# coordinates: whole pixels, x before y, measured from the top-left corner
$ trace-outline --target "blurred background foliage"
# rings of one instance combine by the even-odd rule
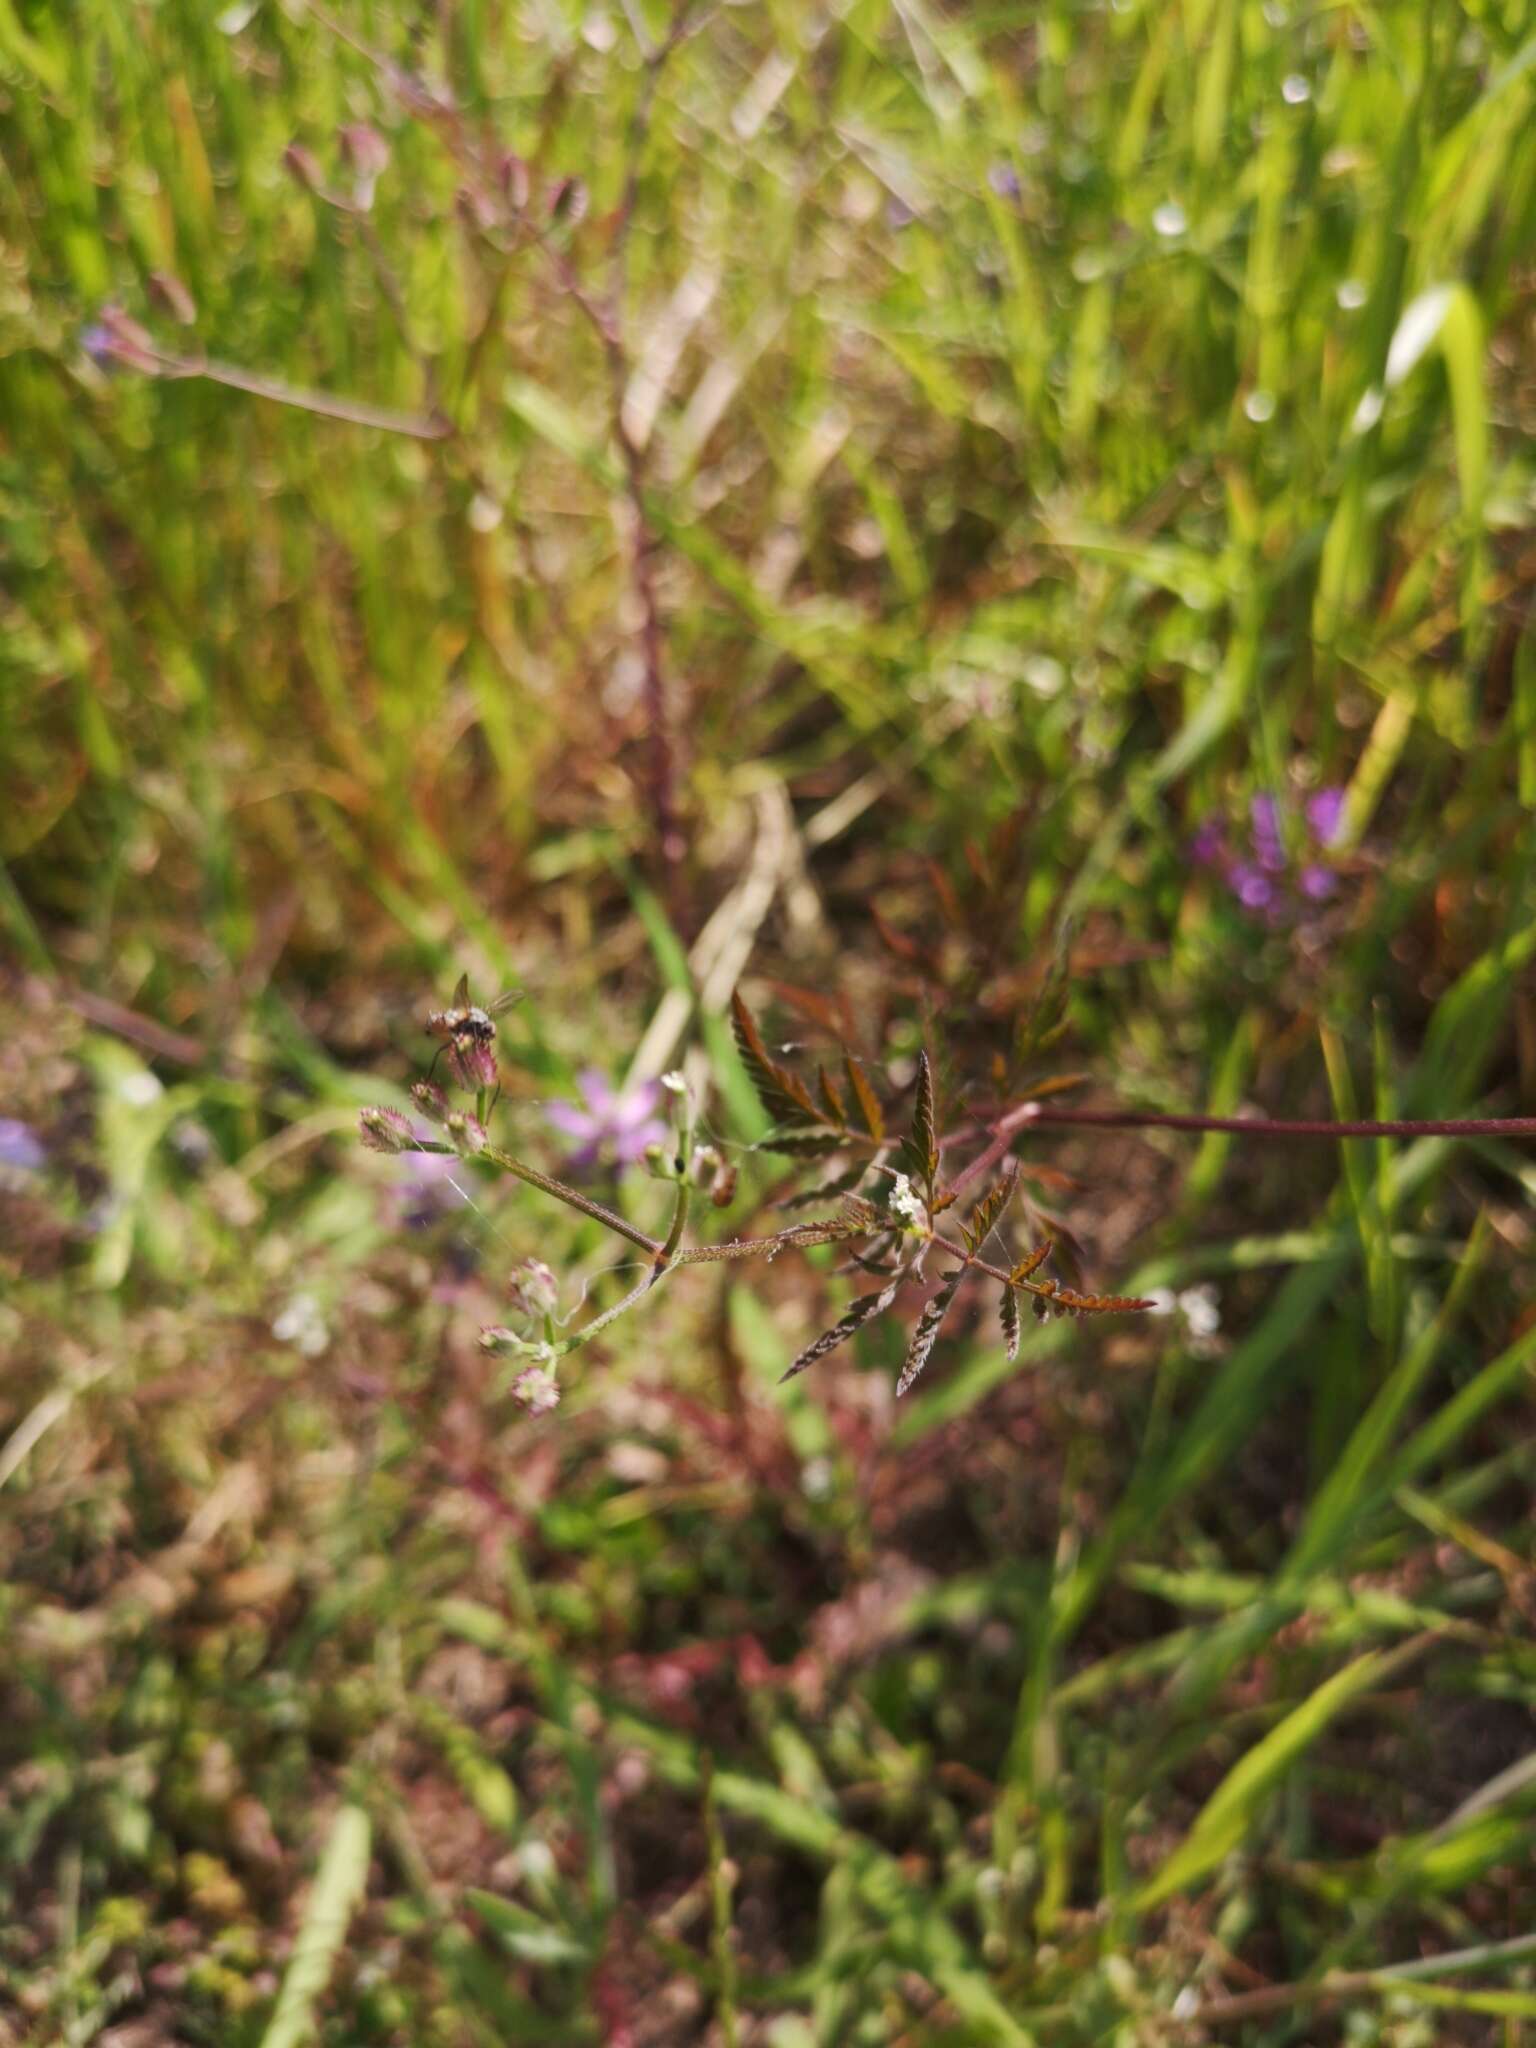
[[[1030,1141],[1101,1285],[1168,1292],[1167,1317],[1033,1330],[1014,1369],[978,1308],[897,1412],[892,1342],[877,1332],[780,1395],[772,1380],[846,1298],[829,1262],[700,1274],[586,1360],[552,1416],[524,1416],[475,1344],[515,1254],[539,1252],[577,1297],[615,1291],[602,1239],[520,1196],[358,1155],[353,1119],[424,1065],[421,1014],[458,976],[530,991],[504,1028],[511,1128],[555,1158],[539,1109],[588,1064],[648,1080],[694,1028],[715,1062],[720,1141],[755,1135],[719,1015],[742,970],[781,1035],[852,1042],[900,1082],[922,1037],[942,1042],[952,1096],[981,1087],[1069,931],[1071,1063],[1111,1098],[1159,1108],[1438,1115],[1533,1108],[1535,1081],[1535,25],[1526,2],[1210,0],[942,7],[923,0],[654,5],[0,0],[0,1022],[0,1516],[10,1707],[0,1749],[0,2031],[14,2041],[841,2043],[1524,2040],[1536,2018],[1532,1886],[1531,1155],[1505,1143],[1263,1148],[1218,1137]],[[772,1226],[779,1168],[744,1150],[739,1227]],[[1339,791],[1338,827],[1308,844],[1305,801]],[[684,850],[663,850],[670,773]]]

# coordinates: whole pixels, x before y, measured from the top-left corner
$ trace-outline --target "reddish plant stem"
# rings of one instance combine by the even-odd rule
[[[1267,1137],[1328,1139],[1438,1136],[1455,1137],[1536,1137],[1536,1117],[1409,1120],[1286,1120],[1257,1117],[1225,1117],[1115,1109],[1076,1109],[1025,1103],[994,1126],[994,1136],[1029,1125],[1110,1128],[1160,1128],[1202,1132],[1249,1133]]]

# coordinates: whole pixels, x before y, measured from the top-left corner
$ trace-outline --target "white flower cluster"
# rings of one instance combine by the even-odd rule
[[[889,1202],[890,1208],[897,1214],[907,1219],[909,1223],[920,1228],[926,1223],[926,1214],[922,1200],[913,1188],[909,1176],[898,1172],[894,1177]]]
[[[314,1295],[301,1291],[292,1298],[271,1323],[272,1335],[281,1343],[292,1345],[305,1357],[314,1358],[324,1353],[330,1342],[330,1335],[321,1307]]]
[[[1152,1289],[1149,1298],[1152,1304],[1150,1314],[1166,1316],[1178,1313],[1186,1329],[1191,1353],[1201,1357],[1214,1356],[1220,1349],[1221,1318],[1218,1291],[1212,1283],[1203,1283],[1175,1293],[1169,1288]]]

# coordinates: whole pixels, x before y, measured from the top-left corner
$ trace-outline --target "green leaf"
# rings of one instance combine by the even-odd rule
[[[372,1830],[367,1812],[356,1804],[347,1804],[336,1815],[303,1915],[274,2012],[261,2039],[260,2048],[297,2048],[316,2034],[316,2005],[326,1987],[352,1915],[366,1888]]]
[[[1319,1738],[1340,1712],[1424,1647],[1422,1637],[1391,1650],[1366,1653],[1329,1679],[1283,1720],[1233,1767],[1203,1808],[1187,1836],[1135,1898],[1136,1909],[1146,1911],[1200,1882],[1243,1841],[1286,1772]]]
[[[591,1961],[589,1949],[571,1934],[519,1904],[476,1887],[466,1888],[464,1899],[482,1919],[503,1947],[519,1960],[539,1964],[582,1964]]]

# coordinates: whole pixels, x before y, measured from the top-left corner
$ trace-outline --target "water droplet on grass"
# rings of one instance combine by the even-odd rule
[[[1299,105],[1305,103],[1311,96],[1311,83],[1303,74],[1293,73],[1286,76],[1282,83],[1282,97],[1289,105]]]
[[[1256,424],[1265,424],[1273,418],[1276,410],[1276,401],[1274,395],[1267,390],[1255,389],[1246,398],[1243,409],[1247,419]]]
[[[1183,208],[1177,201],[1168,200],[1158,206],[1152,216],[1152,225],[1159,236],[1170,239],[1183,234],[1187,226],[1187,217]]]

